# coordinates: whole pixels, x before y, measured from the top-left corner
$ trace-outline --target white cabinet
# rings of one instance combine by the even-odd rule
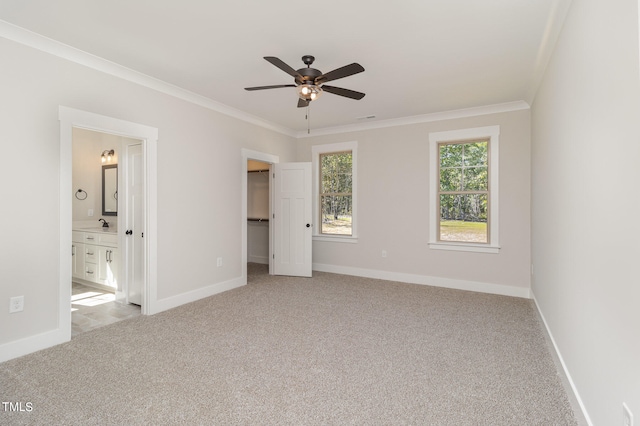
[[[72,244],[72,268],[74,281],[81,282],[85,281],[92,284],[98,284],[107,286],[111,288],[117,288],[117,274],[118,258],[117,235],[113,233],[99,232],[73,231]]]
[[[98,283],[110,286],[115,288],[117,285],[117,267],[118,249],[114,247],[97,246],[98,255],[97,258],[97,274],[95,278]]]
[[[72,245],[72,278],[84,278],[85,270],[85,263],[84,261],[85,257],[84,250],[85,252],[85,247],[83,243],[73,242]]]

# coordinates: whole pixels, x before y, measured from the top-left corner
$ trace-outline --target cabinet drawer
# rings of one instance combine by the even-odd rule
[[[85,279],[91,281],[95,281],[97,278],[97,268],[96,264],[85,264]]]
[[[104,234],[97,234],[97,243],[103,245],[116,247],[118,242],[118,238],[117,234],[112,234],[106,233]]]
[[[72,241],[75,242],[81,243],[85,242],[84,238],[84,234],[86,233],[79,231],[72,231]]]
[[[86,243],[95,244],[98,242],[98,238],[97,234],[90,232],[85,232],[83,241]]]
[[[96,263],[97,258],[98,254],[98,249],[96,246],[90,245],[85,245],[84,251],[85,255],[85,262],[94,263]]]

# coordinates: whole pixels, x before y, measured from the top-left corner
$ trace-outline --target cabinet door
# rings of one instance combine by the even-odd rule
[[[98,246],[98,253],[97,264],[98,268],[96,280],[98,283],[115,287],[117,286],[117,269],[118,249],[109,247]]]
[[[74,242],[72,245],[72,278],[85,278],[85,248],[83,243]]]

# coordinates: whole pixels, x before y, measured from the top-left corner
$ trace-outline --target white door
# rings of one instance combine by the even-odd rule
[[[144,279],[144,234],[145,229],[144,222],[144,193],[143,152],[141,143],[126,145],[127,166],[126,193],[126,234],[125,238],[126,244],[126,254],[127,302],[142,305],[142,290]]]
[[[312,204],[311,163],[276,163],[274,167],[273,187],[274,195],[274,257],[274,275],[282,275],[312,277]]]

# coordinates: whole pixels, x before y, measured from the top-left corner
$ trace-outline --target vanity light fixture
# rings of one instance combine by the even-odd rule
[[[102,163],[109,162],[111,162],[112,158],[115,154],[115,152],[112,148],[111,150],[104,150],[101,155],[101,159]]]

